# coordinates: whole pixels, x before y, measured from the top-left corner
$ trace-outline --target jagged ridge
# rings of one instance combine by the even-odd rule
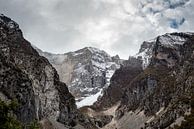
[[[135,68],[126,67],[122,67],[116,71],[111,80],[110,86],[105,92],[105,93],[97,103],[91,108],[97,110],[106,110],[113,106],[114,107],[120,100],[120,104],[115,112],[115,116],[113,121],[106,126],[105,129],[114,127],[118,128],[127,129],[129,128],[136,129],[142,128],[147,129],[151,129],[160,128],[162,129],[175,126],[173,124],[180,124],[181,121],[184,120],[184,115],[189,113],[191,98],[194,92],[194,66],[194,33],[171,33],[159,36],[153,40],[143,43],[142,47],[139,53],[145,53],[149,57],[148,61],[148,65],[143,70],[136,74],[133,74],[130,77],[131,71]],[[120,90],[118,89],[123,89],[122,92],[116,92]],[[144,58],[137,58],[140,59],[144,62]],[[133,75],[135,77],[130,78]],[[137,72],[138,69],[134,70]]]
[[[112,57],[105,52],[105,51],[97,49],[97,48],[90,47],[86,47],[84,48],[76,51],[63,54],[53,54],[45,52],[38,50],[41,55],[47,57],[50,62],[57,70],[59,74],[60,78],[60,80],[68,84],[71,92],[76,98],[78,107],[81,107],[87,105],[92,105],[102,93],[103,89],[107,88],[109,86],[110,80],[115,70],[119,68],[121,63],[124,62],[118,56]]]

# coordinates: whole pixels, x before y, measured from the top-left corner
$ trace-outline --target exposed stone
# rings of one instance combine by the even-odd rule
[[[59,77],[56,71],[45,57],[39,56],[38,52],[34,49],[28,41],[24,39],[21,31],[19,28],[18,24],[10,19],[2,15],[0,17],[0,81],[1,99],[7,100],[17,99],[20,105],[18,109],[14,112],[19,120],[23,123],[29,123],[35,120],[49,119],[56,120],[67,126],[72,127],[78,125],[79,123],[83,125],[84,128],[89,129],[93,129],[96,127],[92,124],[90,124],[90,120],[86,117],[79,113],[76,108],[75,101],[74,97],[70,93],[65,83],[59,81]]]
[[[191,85],[194,83],[194,63],[192,55],[193,50],[192,46],[194,42],[194,34],[188,33],[173,33],[159,36],[154,44],[151,61],[149,66],[131,82],[125,92],[124,96],[122,97],[121,104],[116,112],[116,117],[118,120],[125,116],[126,112],[140,110],[144,111],[145,117],[153,117],[148,122],[145,118],[145,125],[142,127],[148,129],[153,129],[158,128],[163,129],[168,127],[177,119],[183,116],[189,110],[190,106],[189,104],[190,98],[194,90]],[[138,125],[136,128],[140,128]]]
[[[110,85],[104,92],[102,97],[100,97],[98,101],[94,104],[93,108],[94,108],[97,110],[105,110],[116,104],[116,103],[120,101],[124,94],[125,89],[129,88],[128,87],[128,84],[139,74],[142,72],[142,61],[133,57],[130,57],[129,60],[123,62],[123,64],[120,69],[116,70],[116,71],[113,76],[112,76]]]
[[[80,107],[88,105],[92,105],[95,101],[86,102],[89,97],[95,96],[95,98],[92,98],[97,100],[98,96],[102,94],[101,91],[108,87],[110,83],[110,79],[115,71],[115,70],[119,68],[123,61],[123,60],[120,59],[118,55],[113,57],[109,55],[104,51],[96,48],[90,47],[86,47],[82,49],[76,51],[63,54],[53,54],[41,51],[41,50],[35,47],[41,55],[47,58],[54,67],[55,67],[59,74],[60,80],[66,83],[69,87],[68,87],[70,91],[75,97],[77,101],[77,106]]]

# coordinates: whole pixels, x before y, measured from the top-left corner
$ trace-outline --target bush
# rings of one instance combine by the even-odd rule
[[[12,111],[17,108],[18,104],[16,100],[15,102],[15,100],[8,104],[1,100],[0,101],[0,129],[22,129],[22,126],[20,122],[16,120],[16,119],[13,114]]]
[[[5,102],[0,99],[0,129],[23,129],[23,128],[27,129],[25,128],[30,129],[40,129],[40,126],[37,121],[32,122],[29,126],[21,125],[23,124],[19,122],[16,118],[13,112],[19,105],[17,101],[18,100],[14,100],[9,103],[7,103]]]
[[[40,129],[40,126],[38,122],[36,121],[35,121],[31,123],[29,127],[29,129]]]

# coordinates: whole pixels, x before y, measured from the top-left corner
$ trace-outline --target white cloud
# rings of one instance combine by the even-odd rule
[[[81,48],[87,46],[97,47],[106,51],[113,55],[118,54],[123,58],[128,58],[128,56],[137,53],[141,43],[145,40],[148,40],[160,34],[176,31],[194,31],[194,15],[193,10],[194,4],[194,0],[126,0],[55,0],[35,0],[31,1],[21,0],[0,0],[0,11],[17,21],[20,25],[26,38],[34,44],[44,50],[56,53],[63,53]]]

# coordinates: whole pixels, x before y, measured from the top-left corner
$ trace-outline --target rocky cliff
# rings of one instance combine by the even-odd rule
[[[120,68],[121,69],[116,70],[111,79],[109,87],[105,90],[104,91],[103,96],[99,98],[97,102],[96,101],[92,107],[96,109],[97,110],[105,110],[113,106],[119,102],[123,96],[124,94],[125,89],[127,89],[128,84],[139,74],[143,71],[142,66],[142,61],[133,57],[131,57],[126,61],[124,61]]]
[[[151,42],[152,44],[150,50],[152,50],[149,56],[149,60],[148,65],[143,71],[130,81],[123,81],[118,84],[121,84],[125,82],[125,86],[124,93],[121,99],[121,102],[115,112],[115,119],[106,127],[110,128],[113,127],[125,129],[163,129],[172,127],[176,124],[180,124],[184,119],[184,115],[190,114],[191,104],[190,105],[194,91],[194,46],[194,33],[172,33],[156,37],[156,40]],[[125,75],[120,75],[120,77],[115,80],[121,79],[125,77]],[[145,46],[146,41],[145,43],[141,46]],[[109,95],[110,99],[113,97]],[[127,73],[130,74],[130,72]]]
[[[90,124],[89,120],[78,112],[76,108],[75,101],[74,97],[70,93],[65,83],[59,82],[59,77],[56,70],[52,66],[46,58],[39,56],[38,52],[34,49],[28,41],[24,39],[21,31],[17,23],[13,21],[9,18],[3,15],[0,15],[0,98],[7,102],[10,100],[16,99],[20,105],[14,113],[16,114],[18,120],[25,124],[27,124],[35,120],[40,121],[46,119],[59,122],[65,125],[70,127],[75,126],[79,123],[83,124],[87,128],[96,128],[91,124]]]
[[[70,92],[76,97],[77,102],[77,106],[80,107],[88,105],[92,105],[102,93],[103,90],[108,87],[110,82],[110,78],[111,78],[116,69],[118,69],[123,61],[117,56],[112,57],[105,52],[105,51],[90,47],[86,47],[84,48],[76,51],[63,54],[52,54],[47,52],[43,52],[39,49],[36,48],[40,54],[41,55],[47,58],[54,67],[55,67],[59,74],[60,80],[68,84]]]
[[[55,55],[48,53],[43,53],[49,60],[39,54],[23,36],[18,24],[3,15],[0,15],[0,99],[6,102],[15,99],[19,102],[19,107],[13,111],[19,121],[24,124],[28,124],[36,119],[42,124],[43,128],[52,128],[65,129],[74,127],[76,129],[94,129],[98,128],[107,129],[115,128],[120,129],[168,129],[173,128],[175,124],[179,124],[186,118],[183,116],[193,114],[194,78],[194,33],[172,33],[159,36],[153,40],[142,43],[139,53],[135,57],[131,57],[126,61],[122,61],[117,57],[111,57],[104,52],[94,48],[85,48],[78,51],[60,55]],[[58,81],[60,80],[56,70],[52,66],[49,61],[58,69],[64,70],[60,76],[71,84],[70,89],[75,89],[74,95],[78,95],[80,98],[89,95],[99,93],[105,87],[103,95],[93,106],[82,108],[78,111],[75,104],[75,99],[70,93],[65,83]],[[87,116],[82,115],[79,111],[84,112]],[[114,74],[110,80],[112,72]]]
[[[138,53],[133,57],[140,59],[141,61],[142,59],[142,68],[145,69],[149,64],[152,57],[153,47],[154,49],[154,42],[157,40],[155,39],[148,41],[144,41],[141,46]]]

